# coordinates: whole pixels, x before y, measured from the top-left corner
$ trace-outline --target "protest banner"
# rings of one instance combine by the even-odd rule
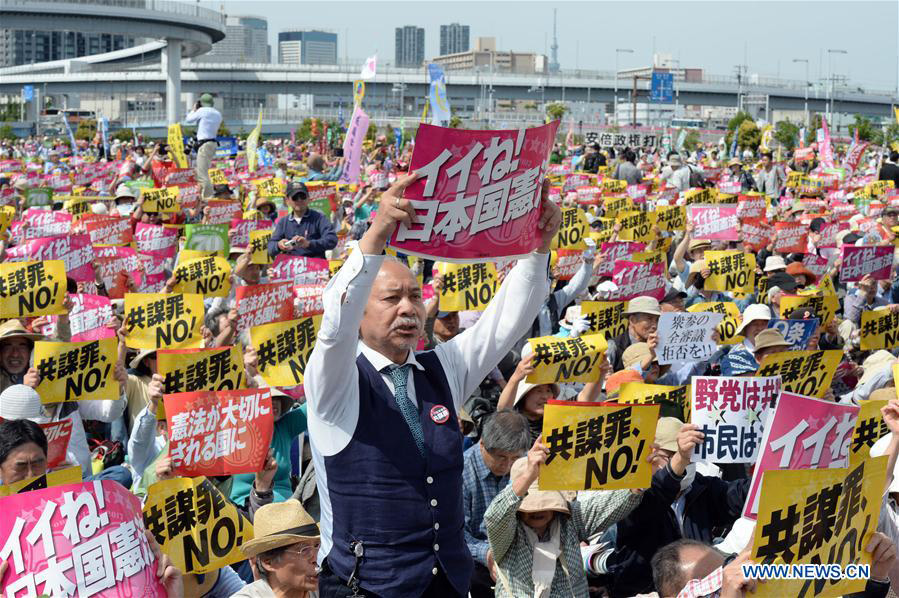
[[[328,260],[323,259],[289,255],[279,253],[275,258],[273,264],[268,268],[269,280],[273,282],[280,281],[288,281],[295,285],[302,284],[316,284],[327,283],[330,277]]]
[[[241,218],[243,212],[241,204],[239,200],[213,200],[211,199],[206,202],[208,211],[204,211],[205,222],[209,224],[220,225],[229,225],[233,220]]]
[[[703,289],[714,291],[727,292],[752,293],[755,288],[756,268],[756,262],[755,255],[735,250],[718,251],[707,250],[704,257],[705,263],[710,272],[710,276],[705,281]]]
[[[59,315],[67,312],[63,306],[67,289],[65,264],[58,259],[48,261],[24,262],[0,262],[0,318],[17,318],[44,315]]]
[[[53,421],[39,424],[45,435],[48,443],[47,456],[47,470],[50,471],[56,469],[65,461],[72,430],[73,423],[71,419],[63,419],[65,420]]]
[[[244,374],[243,355],[239,346],[196,349],[166,349],[157,351],[157,373],[164,377],[164,394],[200,391],[234,390],[244,387]]]
[[[715,205],[693,204],[686,207],[689,222],[693,224],[692,238],[701,239],[734,241],[739,239],[737,228],[739,223],[737,213],[737,205]]]
[[[251,183],[255,189],[257,198],[283,198],[286,194],[286,186],[284,180],[278,177],[268,177],[252,180]]]
[[[136,496],[116,482],[106,480],[71,484],[10,496],[3,499],[4,508],[0,514],[0,542],[9,565],[3,584],[5,596],[73,595],[77,587],[80,596],[95,596],[101,598],[122,598],[130,596],[166,596],[166,591],[157,578],[157,563],[144,533],[140,502]]]
[[[877,441],[892,433],[884,420],[881,410],[890,402],[885,400],[865,400],[859,402],[859,414],[853,432],[849,452],[849,464],[854,464],[861,460],[871,458],[870,449]],[[893,366],[894,380],[897,373],[897,366]]]
[[[229,244],[231,249],[240,248],[244,248],[250,245],[250,233],[259,230],[273,230],[274,222],[268,219],[246,219],[238,218],[231,221],[229,232]]]
[[[34,345],[33,358],[40,380],[36,390],[44,404],[81,400],[117,400],[120,395],[120,385],[115,376],[115,368],[117,361],[118,341],[114,337],[83,342],[62,342],[36,341]]]
[[[89,235],[85,234],[69,234],[53,237],[48,237],[31,240],[6,250],[6,260],[12,262],[24,261],[25,262],[55,260],[62,260],[65,265],[66,276],[77,282],[95,283],[95,276],[92,266],[95,255]]]
[[[229,181],[221,169],[217,168],[212,168],[208,170],[208,175],[213,185],[229,185]]]
[[[718,195],[718,189],[711,187],[710,188],[698,189],[688,189],[682,193],[685,201],[685,205],[689,206],[695,204],[712,204],[716,203]]]
[[[484,311],[498,289],[495,266],[493,262],[487,262],[468,264],[462,264],[439,262],[436,266],[439,273],[443,279],[443,284],[440,290],[439,307],[441,311],[460,311],[471,310]]]
[[[308,204],[310,208],[318,210],[330,219],[332,214],[337,208],[337,187],[333,183],[321,181],[316,182],[307,182],[306,185],[309,198]]]
[[[210,251],[216,251],[220,257],[228,258],[230,248],[228,230],[229,226],[227,222],[221,224],[189,224],[185,225],[185,230],[186,240],[184,245],[184,249],[190,249]]]
[[[323,301],[323,295],[326,285],[320,284],[314,285],[295,285],[293,288],[294,297],[296,302],[296,311],[298,317],[305,317],[322,314],[324,310]],[[425,303],[434,296],[433,287],[429,284],[422,287],[422,299]],[[428,290],[430,290],[430,297],[428,297]]]
[[[141,288],[144,274],[141,265],[141,261],[135,250],[129,247],[114,246],[96,247],[95,270],[106,288],[107,296],[111,299],[122,299],[127,290]],[[129,279],[133,284],[129,284]]]
[[[656,219],[657,225],[661,231],[674,232],[685,230],[686,224],[686,210],[684,206],[670,205],[672,206],[660,206],[656,208]]]
[[[177,213],[181,211],[179,199],[179,189],[176,185],[163,188],[158,188],[142,189],[140,193],[140,206],[143,211],[149,213]]]
[[[741,220],[741,233],[743,244],[754,251],[760,251],[768,246],[771,242],[774,231],[764,218]]]
[[[262,471],[269,450],[273,431],[273,418],[270,392],[269,388],[213,391],[199,391],[164,395],[164,404],[169,434],[169,450],[174,474],[188,477],[229,475]]]
[[[843,245],[842,250],[840,272],[840,281],[844,283],[860,281],[864,276],[869,276],[875,280],[890,280],[892,271],[894,250],[894,246],[859,246]]]
[[[549,452],[545,463],[540,469],[538,485],[541,490],[577,491],[586,490],[605,490],[649,487],[651,480],[651,465],[645,460],[652,448],[659,412],[659,405],[632,405],[622,406],[600,403],[582,403],[550,400],[545,404],[542,437]]]
[[[660,405],[660,417],[676,417],[682,421],[689,421],[691,385],[671,386],[644,383],[640,382],[627,382],[619,387],[617,402],[621,404],[635,404],[639,405],[654,404]]]
[[[635,207],[631,198],[627,196],[622,196],[616,197],[612,196],[610,197],[605,197],[603,201],[603,212],[606,217],[615,218],[619,218],[624,213],[629,212],[635,209]]]
[[[533,384],[543,384],[565,382],[598,382],[600,374],[599,364],[607,347],[606,339],[601,333],[569,338],[550,336],[529,339],[528,343],[534,355],[532,363],[535,371],[527,376],[526,382]]]
[[[606,193],[621,193],[626,191],[628,185],[627,181],[608,178],[604,178],[600,183],[602,191]]]
[[[143,518],[146,529],[152,533],[164,554],[168,555],[175,567],[185,574],[207,574],[246,558],[240,550],[241,545],[253,539],[253,529],[250,520],[205,477],[189,478],[182,477],[159,481],[149,486],[143,510]]]
[[[84,219],[84,225],[87,232],[93,245],[121,245],[130,244],[133,240],[133,235],[129,218],[125,217],[91,214]]]
[[[553,240],[552,245],[552,249],[586,249],[585,239],[589,228],[586,218],[585,213],[577,207],[562,208],[562,219],[560,228]]]
[[[627,300],[640,296],[650,296],[660,300],[665,296],[664,264],[649,264],[638,262],[617,260],[613,268],[612,281],[618,286],[614,294],[614,300]]]
[[[563,281],[570,280],[582,266],[584,262],[582,257],[583,253],[581,250],[570,250],[561,249],[551,251],[550,264],[551,270],[556,278]]]
[[[758,494],[763,474],[768,471],[779,469],[799,470],[836,468],[845,467],[848,463],[849,446],[859,410],[857,406],[841,404],[782,391],[773,410],[769,415],[761,442],[761,454],[757,461],[743,513],[745,517],[755,518],[758,505]]]
[[[238,315],[238,321],[237,328],[239,333],[261,324],[286,321],[292,319],[294,312],[292,284],[288,282],[279,282],[236,287],[235,291]]]
[[[33,207],[52,206],[53,202],[53,189],[48,187],[37,188],[25,189],[24,194],[26,207]]]
[[[249,232],[249,244],[251,248],[251,254],[250,263],[253,264],[267,265],[272,263],[272,259],[268,251],[268,244],[271,238],[273,231],[272,229],[257,229]]]
[[[184,293],[194,293],[209,297],[228,297],[231,290],[231,267],[227,260],[220,256],[192,259],[178,265],[172,274],[176,282],[173,291]]]
[[[489,258],[524,256],[540,245],[541,234],[537,227],[545,162],[553,144],[558,120],[536,128],[499,131],[479,131],[419,125],[409,168],[421,177],[406,188],[404,195],[416,211],[416,222],[410,227],[401,221],[389,243],[403,253],[447,261],[476,261]]]
[[[369,127],[369,117],[358,103],[355,107],[349,123],[344,141],[343,152],[345,163],[339,182],[347,184],[359,182],[360,163],[364,140]]]
[[[865,548],[876,530],[887,473],[887,456],[857,463],[848,468],[807,471],[768,471],[764,475],[752,545],[752,561],[759,563],[811,564],[827,566],[839,565],[843,571],[850,565],[870,565],[872,555]],[[758,584],[753,595],[761,598],[790,596],[795,597],[863,595],[867,580],[864,576],[828,577],[818,572],[806,579],[772,578]]]
[[[250,329],[250,340],[258,355],[258,370],[267,383],[272,386],[295,386],[303,383],[303,375],[310,355],[314,347],[317,333],[321,323],[322,315],[255,326]]]
[[[765,194],[750,192],[738,195],[737,208],[737,215],[740,220],[749,219],[765,218],[767,209],[770,204],[770,200]]]
[[[79,483],[82,481],[82,471],[80,466],[74,466],[54,471],[49,471],[49,464],[47,473],[37,476],[24,479],[8,485],[0,485],[0,497],[5,497],[17,494],[21,494],[43,489]]]
[[[655,225],[655,214],[650,212],[642,211],[631,211],[633,212],[621,213],[618,217],[621,228],[619,232],[619,239],[627,241],[640,241],[648,243],[654,239],[656,235],[653,229]]]
[[[768,321],[768,328],[772,328],[779,331],[787,342],[791,344],[794,350],[803,350],[808,348],[808,344],[819,325],[819,321],[816,317],[811,319],[795,319],[791,320],[779,319],[772,319]]]
[[[582,301],[581,306],[581,317],[586,318],[590,325],[589,333],[603,335],[607,340],[618,336],[627,330],[627,318],[623,315],[626,305],[625,301]]]
[[[651,264],[657,264],[667,265],[667,256],[665,252],[661,250],[637,252],[631,254],[631,261],[640,262]]]
[[[178,251],[179,233],[178,229],[140,222],[135,226],[134,241],[139,252],[158,259],[173,259]]]
[[[828,259],[812,254],[805,254],[803,257],[802,264],[817,277],[820,278],[827,272],[829,263]]]
[[[669,365],[676,362],[685,361],[705,361],[717,350],[717,345],[711,338],[713,330],[719,325],[724,315],[712,312],[681,313],[675,312],[665,312],[660,315],[657,328],[658,342],[655,352],[659,365]]]
[[[205,311],[202,294],[129,293],[124,296],[125,303],[124,307],[126,330],[126,343],[129,348],[140,349],[179,348],[201,348],[203,343],[201,332]]]
[[[805,253],[807,248],[807,236],[809,228],[800,222],[777,222],[775,224],[774,253]]]
[[[178,253],[175,265],[176,268],[188,261],[210,257],[216,257],[218,252],[212,251],[183,249]]]
[[[180,124],[177,123],[168,125],[167,136],[167,141],[172,158],[179,169],[186,169],[189,165],[185,153],[182,129]]]
[[[785,295],[780,298],[780,315],[782,318],[792,311],[800,307],[821,317],[822,321],[825,326],[834,318],[839,307],[839,299],[834,295],[829,293],[813,292],[809,294],[791,295]]]
[[[329,264],[329,273],[332,278],[334,277],[343,265],[344,260],[336,259],[328,260]],[[419,280],[419,284],[421,284],[421,280],[424,274],[420,272],[415,276]],[[308,285],[298,285],[301,286],[310,286]]]
[[[899,346],[899,312],[893,312],[888,309],[879,309],[871,311],[866,310],[861,312],[860,331],[860,346],[863,351],[882,349],[890,349]]]
[[[803,351],[785,351],[767,355],[760,364],[758,375],[764,377],[780,375],[782,382],[782,389],[786,392],[794,393],[812,397],[823,398],[831,385],[832,379],[841,358],[842,350],[829,350],[815,351],[805,350]]]
[[[72,227],[72,215],[56,211],[48,211],[42,208],[30,208],[25,211],[21,220],[13,222],[9,229],[10,239],[18,245],[26,240],[63,235],[69,233]]]
[[[724,316],[716,328],[719,336],[719,343],[723,345],[728,345],[739,344],[744,338],[736,333],[741,323],[741,314],[736,304],[729,301],[727,302],[705,302],[695,304],[687,308],[687,312],[691,313],[708,312],[718,313]]]
[[[692,380],[691,419],[705,436],[703,442],[695,447],[694,455],[699,459],[719,463],[754,463],[761,451],[761,439],[769,413],[776,403],[780,390],[781,383],[779,377],[718,377],[694,376]]]

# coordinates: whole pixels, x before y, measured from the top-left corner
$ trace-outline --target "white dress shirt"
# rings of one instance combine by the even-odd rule
[[[213,107],[204,106],[190,113],[185,119],[185,124],[197,124],[197,140],[215,139],[217,134],[218,129],[222,121],[222,116],[220,112]]]

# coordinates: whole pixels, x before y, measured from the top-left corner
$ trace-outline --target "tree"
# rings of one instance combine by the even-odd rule
[[[128,129],[119,129],[112,134],[111,137],[122,142],[126,142],[133,141],[133,134],[132,130]]]
[[[781,145],[789,151],[792,151],[795,147],[799,132],[799,126],[793,123],[788,119],[786,120],[777,122],[775,126],[774,137]]]
[[[814,114],[811,119],[809,128],[806,132],[806,137],[805,141],[807,145],[817,140],[817,129],[822,128],[823,122],[822,116],[819,114]]]
[[[561,102],[553,102],[546,104],[545,109],[547,116],[552,120],[561,120],[564,115],[569,110],[567,105]]]
[[[871,120],[861,115],[857,114],[854,117],[854,124],[849,128],[858,130],[858,138],[862,141],[869,141],[873,140],[877,132],[877,131]]]
[[[687,134],[684,140],[683,147],[687,150],[693,152],[699,145],[700,141],[700,137],[698,132],[694,130],[690,130]]]
[[[82,119],[79,123],[74,135],[76,139],[81,140],[92,141],[97,131],[97,121],[94,119]]]
[[[733,134],[737,134],[737,146],[741,148],[757,149],[761,141],[761,131],[748,113],[743,112],[739,112],[728,122],[728,133],[725,141],[728,147],[732,146]]]
[[[750,122],[755,127],[754,121],[748,113],[740,111],[728,122],[727,128],[728,132],[725,139],[726,144],[728,148],[731,146],[733,138],[734,132],[738,130],[744,122]],[[738,136],[738,145],[743,146],[740,139]]]
[[[899,141],[899,123],[892,122],[887,126],[885,131],[881,130],[875,130],[872,138],[872,142],[885,148],[891,148],[891,144]]]
[[[461,118],[453,113],[449,122],[449,128],[463,128],[462,126],[463,122]]]
[[[373,122],[370,122],[366,135],[366,139],[367,139],[373,142],[376,140],[378,133],[377,125]]]
[[[12,127],[8,125],[0,126],[0,140],[13,141],[19,138],[13,133]]]

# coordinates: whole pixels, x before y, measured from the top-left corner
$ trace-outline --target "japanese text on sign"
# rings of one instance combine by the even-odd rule
[[[53,403],[61,401],[90,400],[116,400],[120,395],[120,386],[113,375],[117,357],[117,341],[114,337],[105,339],[83,342],[60,342],[36,341],[34,348],[34,363],[41,381],[36,389],[43,403]]]
[[[601,374],[598,364],[607,346],[605,338],[600,334],[575,337],[563,338],[551,336],[531,339],[528,342],[534,354],[532,365],[535,371],[526,378],[528,383],[537,384],[566,382],[596,382]]]
[[[171,294],[129,293],[125,295],[126,337],[127,347],[139,349],[174,348],[198,348],[203,344],[200,329],[203,323],[204,308],[202,295],[193,294]]]
[[[717,345],[711,338],[712,333],[717,325],[722,321],[723,315],[711,312],[687,313],[666,312],[661,315],[658,322],[658,345],[655,352],[660,365],[667,365],[681,361],[701,361],[709,359],[716,349]]]
[[[317,332],[321,323],[321,315],[305,318],[256,326],[250,329],[251,342],[257,352],[260,373],[267,383],[273,386],[295,386],[303,383],[303,375],[310,355],[314,347]]]

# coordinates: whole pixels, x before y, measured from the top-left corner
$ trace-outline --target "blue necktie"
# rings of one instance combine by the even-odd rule
[[[393,365],[386,368],[392,379],[394,389],[395,399],[401,413],[406,421],[421,455],[425,457],[425,448],[422,428],[417,409],[407,395],[407,388],[408,372],[411,367],[410,363],[399,366]]]

